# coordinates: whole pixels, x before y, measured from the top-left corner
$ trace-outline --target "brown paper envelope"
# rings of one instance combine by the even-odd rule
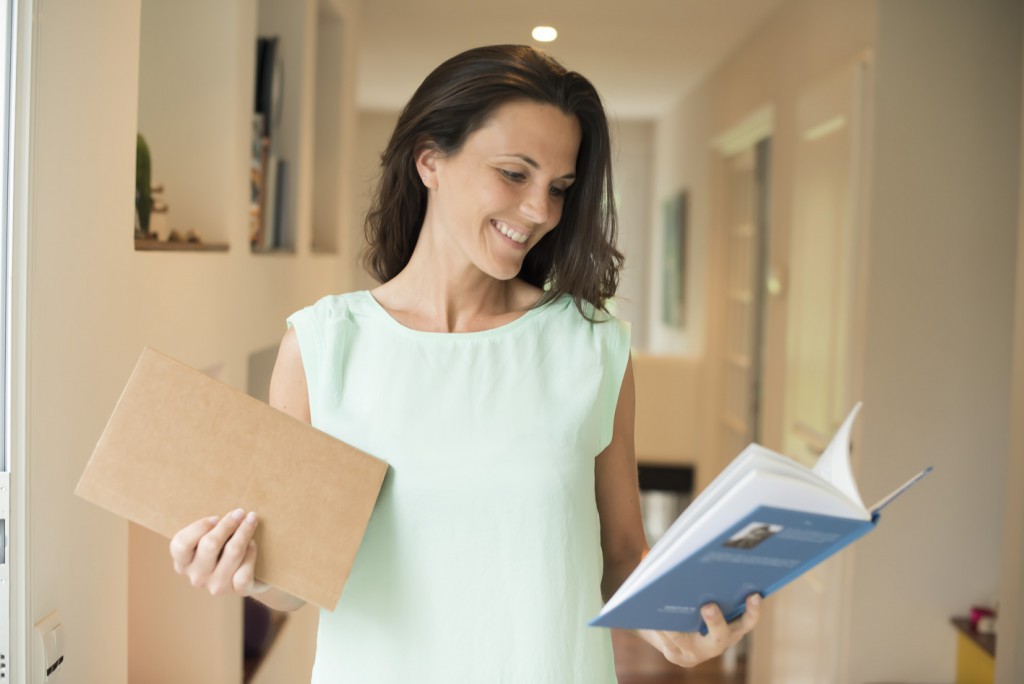
[[[258,513],[256,578],[323,608],[334,609],[351,568],[387,470],[387,464],[148,347],[143,353],[87,465],[75,493],[85,499],[169,538],[192,521],[240,508]]]

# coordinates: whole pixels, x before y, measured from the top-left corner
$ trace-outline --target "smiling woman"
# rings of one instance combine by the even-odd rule
[[[385,283],[406,267],[418,241],[430,190],[413,161],[426,151],[445,157],[457,156],[471,134],[493,122],[496,110],[507,103],[532,104],[514,108],[505,126],[487,135],[508,134],[510,125],[528,142],[541,149],[547,163],[561,162],[562,167],[543,170],[560,181],[553,187],[568,189],[568,175],[574,176],[571,190],[565,193],[559,226],[549,239],[534,244],[524,258],[518,278],[546,291],[538,305],[570,293],[579,307],[585,301],[600,310],[616,290],[623,257],[614,246],[617,232],[607,120],[600,98],[591,83],[578,73],[568,71],[544,53],[524,46],[494,46],[468,51],[451,58],[427,76],[403,110],[382,158],[382,177],[366,220],[368,247],[365,262],[370,273]],[[539,105],[547,105],[547,115],[563,128],[546,132],[520,124],[548,123],[518,121],[525,114],[538,115]],[[517,167],[503,167],[510,173],[537,172],[522,156],[531,157],[523,151],[505,147],[491,153],[519,159]],[[578,128],[578,153],[571,155],[572,135],[550,150],[546,144],[573,127],[572,119]]]
[[[271,405],[389,463],[390,469],[337,609],[321,612],[313,682],[475,682],[612,684],[616,680],[609,632],[586,624],[637,565],[646,549],[640,514],[633,440],[634,391],[628,325],[608,314],[604,304],[615,292],[623,257],[616,248],[608,128],[600,99],[590,83],[532,47],[495,45],[455,56],[429,75],[404,110],[382,159],[383,173],[367,222],[367,265],[382,284],[372,290],[327,296],[290,316],[269,389]],[[238,510],[234,515],[199,520],[179,532],[171,546],[175,568],[196,586],[254,596],[274,608],[295,609],[302,601],[255,581],[257,513]],[[673,663],[690,666],[718,655],[755,625],[759,611],[755,597],[741,620],[729,626],[716,606],[703,606],[708,635],[652,631],[638,633]]]

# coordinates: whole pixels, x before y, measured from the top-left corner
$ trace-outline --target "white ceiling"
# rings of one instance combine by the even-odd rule
[[[543,47],[568,68],[580,72],[593,82],[604,99],[611,115],[620,118],[653,118],[662,114],[709,73],[785,0],[563,0],[500,2],[489,0],[362,0],[357,96],[360,109],[399,110],[428,72],[448,57],[470,47],[499,43],[531,43],[530,30],[537,24],[556,26],[559,38]]]

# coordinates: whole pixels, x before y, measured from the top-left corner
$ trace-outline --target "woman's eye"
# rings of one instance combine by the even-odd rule
[[[502,175],[511,181],[518,182],[522,182],[526,180],[526,176],[522,173],[515,171],[504,169],[499,169]]]
[[[549,190],[550,195],[554,197],[561,198],[565,196],[568,188],[563,188],[555,186],[551,186]]]

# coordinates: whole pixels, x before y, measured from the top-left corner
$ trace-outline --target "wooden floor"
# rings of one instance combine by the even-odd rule
[[[745,668],[742,659],[730,672],[725,670],[722,659],[717,659],[689,669],[680,668],[670,663],[653,647],[636,637],[620,630],[612,630],[612,638],[619,684],[743,684],[745,680]]]

